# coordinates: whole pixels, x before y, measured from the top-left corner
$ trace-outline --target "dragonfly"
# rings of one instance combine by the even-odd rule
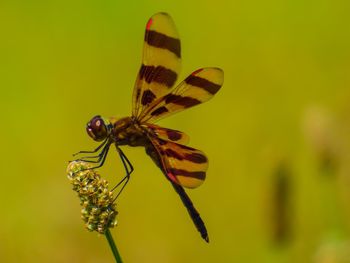
[[[180,197],[194,224],[204,240],[209,243],[208,233],[202,218],[184,189],[185,188],[196,188],[204,182],[208,165],[208,159],[202,151],[188,146],[189,137],[181,131],[162,127],[155,124],[158,120],[210,100],[223,86],[224,75],[221,69],[214,67],[201,68],[193,72],[183,81],[176,86],[174,86],[180,72],[181,64],[181,48],[179,36],[172,18],[166,13],[157,13],[150,18],[146,25],[143,50],[142,63],[134,87],[132,99],[132,112],[131,116],[120,118],[104,118],[99,115],[95,116],[87,123],[86,130],[89,136],[94,140],[101,143],[94,151],[81,151],[77,154],[88,153],[98,153],[94,156],[86,156],[80,159],[97,164],[94,168],[101,167],[104,163],[111,145],[115,145],[126,172],[126,176],[116,185],[121,187],[117,198],[126,185],[134,169],[131,163],[121,149],[120,146],[144,147],[146,152],[160,169]]]

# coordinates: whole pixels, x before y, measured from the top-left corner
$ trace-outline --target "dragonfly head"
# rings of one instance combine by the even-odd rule
[[[98,115],[94,117],[87,123],[86,130],[88,134],[93,140],[98,141],[102,141],[107,138],[110,134],[112,129],[112,126],[110,122],[104,118],[99,115]]]

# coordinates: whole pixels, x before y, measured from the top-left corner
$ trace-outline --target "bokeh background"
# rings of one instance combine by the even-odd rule
[[[225,86],[210,102],[161,121],[160,125],[185,131],[191,136],[191,146],[201,149],[209,155],[210,165],[206,182],[199,188],[188,192],[208,226],[211,243],[207,244],[201,240],[178,197],[164,177],[141,148],[124,148],[125,152],[136,169],[128,186],[118,201],[118,226],[112,231],[125,262],[292,262],[339,263],[350,262],[350,40],[350,2],[345,0],[297,1],[293,0],[175,1],[32,1],[2,0],[0,4],[0,51],[1,171],[0,262],[114,262],[105,237],[86,231],[80,218],[79,202],[66,176],[65,169],[74,152],[93,148],[97,145],[85,134],[85,123],[96,114],[120,117],[130,115],[132,88],[140,65],[145,23],[152,14],[161,11],[169,12],[175,21],[182,40],[183,67],[181,79],[202,66],[218,66],[225,70]],[[101,172],[114,185],[123,176],[123,167],[113,150]]]

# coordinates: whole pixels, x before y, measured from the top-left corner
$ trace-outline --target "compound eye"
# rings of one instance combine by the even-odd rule
[[[107,136],[107,129],[106,124],[105,124],[103,119],[99,116],[96,116],[92,118],[92,119],[87,125],[87,126],[86,130],[90,137],[97,141],[100,141],[104,140]]]
[[[94,118],[92,122],[92,127],[96,130],[101,131],[99,130],[103,129],[104,125],[104,123],[102,119],[103,118],[98,117],[96,118]]]

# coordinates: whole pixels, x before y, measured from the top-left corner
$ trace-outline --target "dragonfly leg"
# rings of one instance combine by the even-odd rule
[[[93,169],[101,167],[104,163],[110,147],[111,143],[107,143],[102,150],[97,156],[90,156],[84,157],[80,159],[75,160],[77,161],[81,161],[89,163],[97,163],[98,165],[94,167],[88,168],[89,169]],[[97,160],[85,160],[88,158],[97,158]]]
[[[106,153],[104,152],[108,151],[109,145],[107,144],[98,155],[94,156],[85,156],[81,158],[77,159],[80,161],[83,161],[91,163],[100,163],[101,160]],[[97,160],[85,160],[88,159],[96,159],[97,157]]]
[[[116,195],[113,201],[115,201],[119,196],[120,195],[127,184],[130,178],[130,176],[134,169],[131,163],[120,148],[118,147],[116,147],[123,164],[126,174],[122,180],[114,187],[113,187],[112,191],[113,191],[121,185],[122,185],[121,189],[119,191]]]
[[[84,156],[84,157],[77,159],[79,160],[92,159],[96,158],[100,158],[102,153],[102,151],[99,155],[93,156]]]
[[[79,154],[88,153],[95,153],[99,151],[97,150],[99,150],[108,142],[108,138],[106,139],[95,149],[91,151],[80,151],[76,153],[73,154],[73,156],[75,156]]]
[[[97,163],[99,163],[98,165],[90,168],[88,169],[94,169],[102,167],[105,161],[109,151],[110,147],[110,143],[108,143],[103,149],[101,153]]]

